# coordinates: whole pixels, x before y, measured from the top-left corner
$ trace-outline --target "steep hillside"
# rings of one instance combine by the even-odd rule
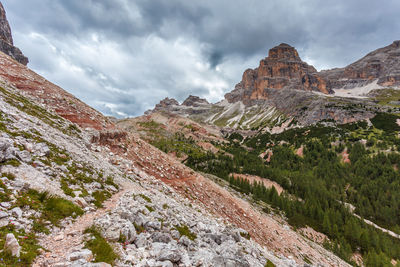
[[[0,53],[0,80],[6,82],[20,90],[25,95],[39,103],[43,107],[53,110],[57,114],[79,125],[83,128],[87,127],[99,130],[102,129],[109,129],[114,127],[110,121],[100,113],[87,105],[61,88],[55,85],[47,80],[3,53]]]

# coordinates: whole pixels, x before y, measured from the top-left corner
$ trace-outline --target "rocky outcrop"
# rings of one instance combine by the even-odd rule
[[[165,98],[159,102],[160,103],[156,105],[153,111],[164,111],[169,110],[175,106],[179,106],[179,102],[173,98],[169,98],[167,97]]]
[[[270,49],[268,57],[260,61],[259,67],[255,69],[249,69],[244,72],[241,83],[237,84],[232,92],[225,95],[225,98],[231,103],[240,101],[247,102],[250,100],[269,99],[266,89],[294,89],[308,91],[318,91],[329,95],[332,91],[330,85],[324,78],[319,75],[314,67],[309,65],[301,60],[295,48],[283,43],[271,49]]]
[[[182,105],[187,106],[198,107],[204,105],[209,105],[209,102],[205,99],[201,98],[197,96],[189,95],[189,96],[182,104]]]
[[[363,86],[373,82],[378,79],[377,84],[385,87],[400,86],[400,39],[387,46],[376,50],[368,54],[361,59],[351,64],[344,68],[338,68],[330,70],[322,71],[321,70],[320,75],[329,81],[333,88],[343,88],[350,89],[356,87]]]
[[[0,51],[1,51],[10,56],[20,63],[24,65],[27,65],[29,61],[28,58],[23,55],[19,48],[15,47],[13,43],[13,40],[10,26],[6,17],[6,13],[4,8],[1,2],[0,3]]]

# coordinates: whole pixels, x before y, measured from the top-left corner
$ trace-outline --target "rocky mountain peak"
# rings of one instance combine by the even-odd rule
[[[269,50],[269,56],[260,61],[259,67],[255,69],[249,69],[244,72],[241,83],[237,84],[232,92],[225,95],[225,98],[231,103],[239,101],[248,102],[252,100],[269,99],[268,89],[289,89],[309,91],[318,91],[327,94],[332,93],[330,85],[326,80],[319,75],[314,67],[301,60],[296,49],[288,44],[283,43]]]
[[[205,99],[201,98],[197,96],[189,95],[189,96],[182,104],[182,105],[187,106],[197,107],[201,105],[207,105],[210,103]]]
[[[10,56],[22,64],[26,66],[29,61],[28,58],[24,56],[20,50],[16,47],[14,45],[10,26],[6,17],[6,13],[4,8],[1,2],[0,3],[0,51],[1,51]]]
[[[268,58],[271,59],[284,60],[288,60],[301,61],[301,60],[296,49],[293,47],[285,43],[281,43],[281,44],[269,50],[269,53]]]

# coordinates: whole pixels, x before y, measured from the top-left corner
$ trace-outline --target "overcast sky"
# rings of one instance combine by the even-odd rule
[[[270,48],[284,42],[296,47],[303,60],[319,69],[342,67],[358,59],[374,49],[387,45],[400,38],[400,0],[285,0],[204,0],[198,1],[176,0],[3,0],[16,44],[30,60],[29,67],[105,114],[120,117],[140,115],[167,96],[182,101],[190,94],[201,96],[212,102],[218,101],[238,83],[244,70],[257,67],[259,60],[266,56]]]

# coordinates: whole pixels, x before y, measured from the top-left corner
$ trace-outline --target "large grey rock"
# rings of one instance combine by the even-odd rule
[[[149,221],[151,222],[147,222],[145,225],[146,230],[147,229],[151,228],[156,230],[160,230],[161,228],[161,222],[157,221]]]
[[[148,234],[143,233],[139,235],[138,235],[134,243],[135,243],[135,245],[139,248],[145,247],[149,245],[150,243],[148,239]]]
[[[152,234],[151,237],[153,241],[153,242],[168,243],[172,240],[171,239],[170,235],[166,233],[156,232]]]
[[[2,137],[0,137],[0,162],[6,161],[7,160],[14,159],[16,156],[16,150],[13,145],[13,141],[10,139]]]
[[[182,256],[181,255],[179,251],[177,250],[171,249],[173,250],[162,250],[160,254],[158,255],[157,260],[160,261],[170,261],[174,263],[175,263],[179,262]]]
[[[35,145],[35,149],[36,153],[40,156],[48,156],[50,154],[50,150],[48,146],[46,146],[48,145],[44,143],[40,143]]]
[[[4,250],[10,252],[12,256],[16,257],[20,257],[20,252],[21,248],[17,240],[14,235],[15,234],[10,233],[6,235],[6,241],[4,246]]]
[[[30,154],[27,150],[22,150],[24,151],[17,151],[17,156],[20,160],[24,162],[29,163],[32,161],[32,158]]]

